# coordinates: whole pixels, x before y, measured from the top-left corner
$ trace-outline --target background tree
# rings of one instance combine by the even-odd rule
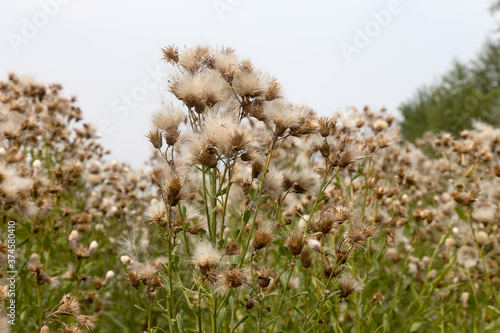
[[[472,120],[479,120],[500,127],[500,42],[489,40],[485,44],[477,59],[467,64],[454,62],[452,69],[442,76],[435,85],[420,88],[414,96],[399,107],[404,119],[401,124],[402,131],[405,138],[413,141],[427,131],[438,132],[444,131],[457,135],[461,130],[472,127]]]

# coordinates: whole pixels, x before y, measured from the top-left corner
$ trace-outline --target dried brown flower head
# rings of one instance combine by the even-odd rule
[[[171,45],[167,47],[162,49],[164,55],[162,59],[172,64],[174,64],[178,63],[179,59],[179,48],[173,45]]]
[[[80,309],[79,304],[75,297],[70,293],[65,295],[64,295],[59,304],[59,307],[57,311],[60,314],[64,315],[75,316],[79,315]]]
[[[217,279],[218,290],[223,292],[228,290],[242,286],[242,284],[247,282],[247,274],[246,270],[237,268],[231,268],[227,271],[225,271],[220,274]]]
[[[91,316],[83,315],[78,315],[76,318],[77,323],[81,326],[87,331],[91,331],[96,328],[95,322],[95,318]]]
[[[344,275],[337,281],[340,291],[340,297],[343,298],[348,297],[351,293],[359,291],[361,291],[363,288],[362,284],[357,280],[353,278],[346,275]]]
[[[273,272],[274,268],[264,268],[263,270],[259,271],[257,271],[258,279],[259,286],[262,288],[267,288],[269,285],[271,281],[274,277]]]
[[[226,246],[224,254],[230,256],[239,254],[240,250],[240,247],[238,243],[236,242],[229,242]]]
[[[291,232],[286,235],[285,245],[288,249],[292,255],[296,256],[300,255],[305,244],[304,236],[302,232],[296,230]]]
[[[251,241],[251,245],[253,246],[255,250],[259,250],[263,248],[269,244],[273,239],[273,235],[271,229],[272,228],[268,225],[263,226],[259,225],[259,227]]]

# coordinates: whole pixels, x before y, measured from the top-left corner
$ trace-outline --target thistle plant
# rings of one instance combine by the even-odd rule
[[[455,138],[447,133],[427,134],[413,144],[399,138],[396,119],[384,109],[375,111],[368,107],[320,116],[310,108],[288,102],[278,80],[228,48],[217,49],[203,46],[180,49],[172,45],[162,50],[169,76],[165,81],[166,94],[151,117],[151,131],[144,133],[153,153],[142,169],[135,169],[126,164],[110,160],[94,126],[84,122],[75,97],[64,97],[61,84],[50,85],[12,74],[0,84],[0,332],[10,332],[188,332],[317,332],[470,331],[493,332],[500,330],[499,277],[500,130],[478,122]],[[7,266],[10,256],[7,229],[9,221],[16,222],[16,327],[9,324],[10,285]]]
[[[145,219],[150,222],[166,250],[165,264],[154,271],[163,283],[157,287],[166,291],[165,298],[159,296],[156,288],[144,281],[148,305],[148,332],[160,328],[150,323],[156,307],[162,309],[169,331],[182,330],[186,324],[185,315],[191,317],[196,331],[233,331],[248,320],[254,322],[257,331],[272,331],[298,325],[282,315],[283,311],[296,311],[301,315],[300,326],[306,331],[319,328],[333,308],[363,288],[355,274],[355,266],[351,266],[351,259],[367,248],[370,239],[376,236],[380,228],[375,210],[369,218],[353,205],[361,200],[367,205],[369,191],[354,191],[353,182],[360,176],[372,177],[373,159],[384,143],[397,140],[397,135],[386,132],[393,118],[383,113],[373,116],[368,124],[361,119],[317,117],[313,110],[286,102],[282,96],[281,87],[276,79],[255,69],[251,61],[239,59],[231,49],[214,50],[207,47],[181,50],[172,45],[164,49],[164,59],[176,68],[167,90],[176,98],[166,96],[159,111],[153,115],[153,128],[146,136],[156,151],[157,162],[150,174],[159,197],[146,210]],[[142,253],[134,254],[125,248],[129,269],[140,277],[151,259],[141,260]],[[296,298],[304,301],[291,306],[290,300]]]

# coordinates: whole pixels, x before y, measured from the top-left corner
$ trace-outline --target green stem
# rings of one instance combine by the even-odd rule
[[[213,333],[217,333],[217,299],[217,295],[215,294],[213,294],[213,300],[214,298],[213,305],[213,315],[212,324],[213,328],[212,331]]]
[[[198,291],[198,323],[199,333],[203,333],[202,330],[202,314],[201,299],[201,295],[202,285],[200,285]]]
[[[247,253],[251,238],[255,227],[257,215],[259,210],[262,203],[261,201],[265,177],[267,173],[273,153],[274,149],[277,139],[277,137],[274,137],[271,143],[266,163],[262,172],[262,177],[259,184],[259,192],[257,202],[256,210],[255,210],[251,227],[248,238],[245,245],[244,250],[241,255],[240,259],[239,268],[241,268],[243,264],[246,253]],[[241,231],[237,238],[240,238],[243,233]]]
[[[227,185],[226,194],[223,205],[223,208],[221,220],[220,235],[220,239],[223,239],[224,232],[225,226],[225,220],[229,195],[233,173],[232,170],[232,166],[230,161],[228,161],[228,165],[229,164],[226,168],[228,173],[229,173]],[[226,170],[225,170],[223,178],[221,182],[221,187],[226,174]]]
[[[473,227],[472,222],[472,207],[469,207],[468,212],[468,221],[473,235],[473,239],[476,246],[480,255],[480,256],[487,280],[496,303],[497,308],[500,304],[497,293],[497,289],[494,286],[491,281],[486,263],[484,258],[484,254],[478,242],[477,242],[475,230]]]
[[[151,331],[151,322],[152,306],[152,301],[150,297],[149,301],[148,316],[148,333],[152,332]]]
[[[207,222],[208,228],[209,238],[211,241],[213,237],[212,234],[210,209],[208,204],[207,195],[206,179],[207,167],[203,166],[202,169],[203,189],[203,200],[205,211]]]
[[[284,303],[284,299],[288,288],[289,282],[293,273],[293,272],[295,265],[294,265],[297,258],[297,256],[295,256],[292,260],[289,266],[290,268],[291,266],[291,270],[287,277],[286,282],[284,285],[282,294],[281,295],[280,301],[276,314],[277,317],[279,315],[282,307]],[[276,324],[277,320],[273,323],[273,325],[271,329],[271,333],[273,332]]]
[[[210,180],[211,183],[210,204],[211,213],[210,211],[211,218],[212,236],[212,243],[215,248],[217,241],[217,220],[216,222],[217,214],[217,169],[213,167]]]

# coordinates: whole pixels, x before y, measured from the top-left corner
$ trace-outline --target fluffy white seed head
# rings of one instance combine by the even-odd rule
[[[471,246],[465,245],[461,247],[460,247],[457,253],[457,259],[458,263],[466,268],[470,268],[475,267],[479,259],[479,254],[476,248]]]
[[[195,248],[193,253],[192,260],[195,265],[199,267],[203,270],[212,268],[220,263],[221,256],[220,252],[206,239],[196,244]]]
[[[79,237],[79,232],[76,230],[72,230],[69,235],[68,240],[70,241],[77,240]]]
[[[92,254],[93,253],[97,250],[98,246],[97,240],[96,242],[95,240],[91,242],[88,250],[88,255]]]

